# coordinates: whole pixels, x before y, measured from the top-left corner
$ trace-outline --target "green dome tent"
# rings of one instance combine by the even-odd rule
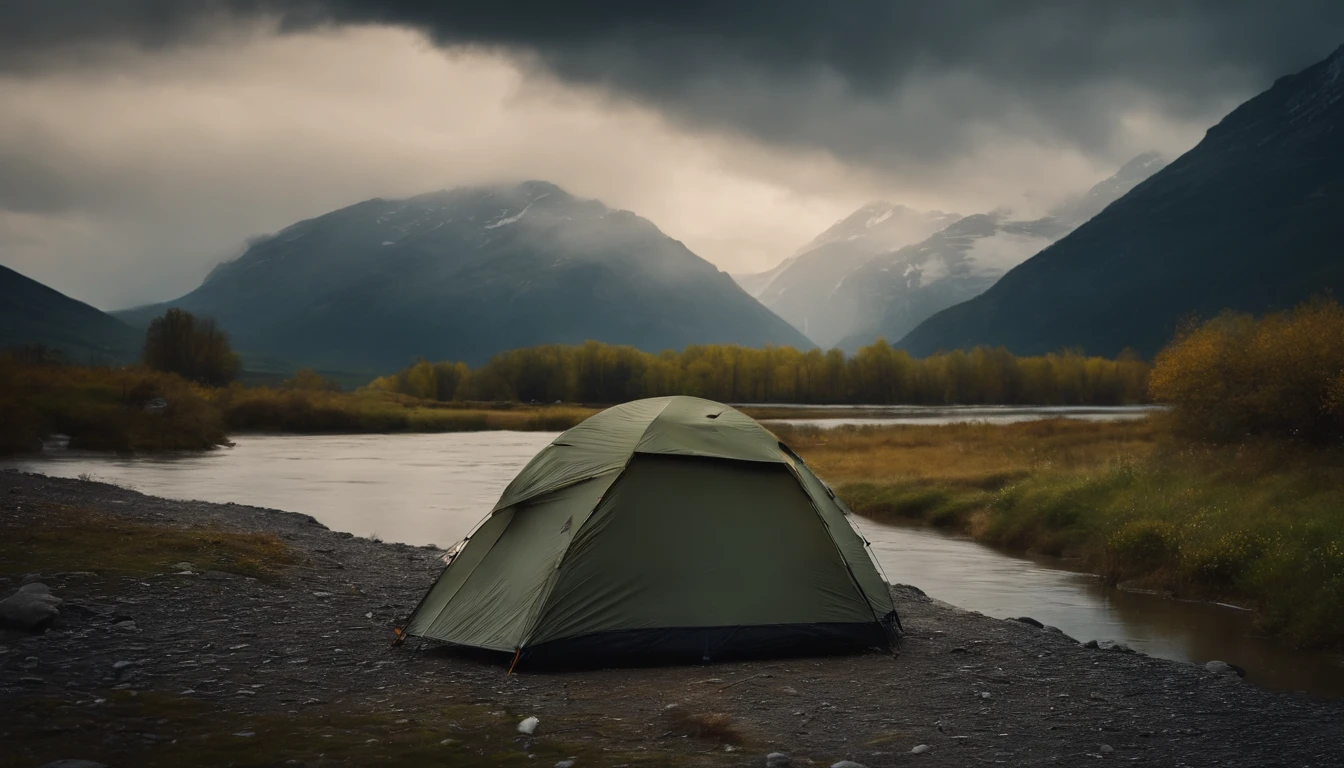
[[[404,634],[512,654],[525,662],[653,661],[805,653],[891,647],[897,624],[893,601],[845,507],[796,455],[752,419],[725,405],[692,397],[666,397],[631,402],[602,411],[556,438],[521,471],[410,616]]]

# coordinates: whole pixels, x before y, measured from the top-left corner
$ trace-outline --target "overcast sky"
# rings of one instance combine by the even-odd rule
[[[1027,214],[1105,177],[1131,156],[1153,148],[1177,156],[1235,104],[1344,44],[1344,2],[1318,1],[886,0],[665,2],[362,2],[358,0],[0,0],[0,262],[106,310],[172,298],[194,288],[213,264],[240,253],[246,239],[372,196],[401,196],[463,184],[538,178],[641,214],[728,272],[757,271],[772,266],[835,221],[872,198],[969,214],[1007,205]]]

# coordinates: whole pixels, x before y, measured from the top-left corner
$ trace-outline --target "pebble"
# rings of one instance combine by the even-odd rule
[[[864,765],[850,760],[842,760],[833,764],[832,764],[830,768],[868,768]]]
[[[788,753],[778,752],[771,752],[766,757],[766,768],[788,768],[791,764],[791,759]]]
[[[922,754],[929,751],[930,749],[929,745],[925,744],[921,744],[914,747],[910,750],[912,754]]]
[[[1113,747],[1107,744],[1102,744],[1099,748],[1099,752],[1106,754],[1112,753],[1114,751]]]
[[[534,734],[539,724],[539,719],[534,716],[525,719],[520,722],[517,727],[517,732],[529,735]]]
[[[574,759],[567,759],[558,762],[555,764],[555,768],[573,768],[577,765],[577,761]]]
[[[236,737],[240,737],[249,738],[255,736],[255,732],[247,731],[242,732],[237,732],[232,735]]]

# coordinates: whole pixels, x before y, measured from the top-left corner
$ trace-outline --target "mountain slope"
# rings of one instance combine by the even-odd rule
[[[1343,46],[1325,60],[1297,74],[1281,78],[1270,89],[1238,107],[1211,130],[1198,145],[1066,237],[1008,273],[985,294],[931,317],[899,343],[915,354],[979,344],[1004,345],[1021,355],[1077,346],[1093,354],[1112,355],[1129,346],[1150,355],[1170,339],[1181,319],[1192,314],[1209,317],[1225,309],[1254,312],[1286,308],[1318,292],[1344,293],[1344,79]]]
[[[837,304],[831,300],[831,292],[848,275],[875,255],[918,241],[957,220],[960,216],[939,211],[925,212],[883,202],[876,202],[866,205],[829,228],[773,269],[763,273],[735,276],[736,280],[751,294],[810,338],[823,345],[831,345],[849,331],[855,319],[849,307]]]
[[[897,341],[933,314],[983,293],[1009,270],[1068,233],[1162,167],[1165,160],[1156,153],[1146,153],[1129,161],[1110,177],[1097,184],[1081,196],[1056,207],[1047,216],[1034,220],[1014,220],[1001,212],[968,216],[919,243],[874,257],[853,272],[833,291],[833,302],[852,307],[857,319],[853,332],[840,342],[841,347],[851,351],[881,338]]]
[[[746,294],[730,278],[637,215],[573,197],[552,184],[534,181],[512,186],[462,188],[399,200],[372,199],[292,226],[252,246],[239,259],[218,266],[198,289],[168,304],[131,310],[121,316],[138,323],[172,305],[215,317],[243,353],[336,370],[377,373],[402,366],[418,356],[479,364],[501,350],[546,343],[580,343],[589,339],[633,345],[652,352],[699,343],[812,346],[803,336]]]
[[[105,361],[126,362],[139,356],[142,336],[129,326],[89,305],[66,296],[13,270],[0,266],[0,347],[37,343],[60,350],[74,362]]]

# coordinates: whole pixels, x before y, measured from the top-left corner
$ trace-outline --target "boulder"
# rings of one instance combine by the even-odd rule
[[[0,627],[15,629],[31,633],[41,633],[51,627],[58,619],[60,615],[59,607],[63,601],[51,594],[46,585],[37,582],[24,585],[13,595],[0,602]]]

